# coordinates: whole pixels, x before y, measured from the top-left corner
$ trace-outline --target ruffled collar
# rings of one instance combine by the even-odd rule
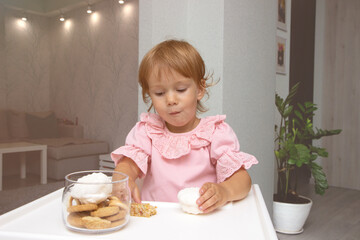
[[[160,153],[164,157],[168,159],[176,159],[182,156],[186,155],[190,153],[191,149],[196,149],[207,146],[211,143],[212,137],[216,127],[220,123],[221,123],[226,119],[226,115],[219,115],[202,118],[200,122],[196,128],[189,132],[183,133],[173,133],[168,130],[164,122],[159,115],[152,113],[142,113],[140,117],[141,122],[145,123],[145,127],[147,134],[152,140],[153,145]]]

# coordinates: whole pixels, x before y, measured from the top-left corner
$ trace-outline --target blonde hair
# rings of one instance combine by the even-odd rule
[[[211,83],[207,83],[208,79],[212,79],[212,74],[206,74],[205,64],[202,58],[196,49],[192,45],[185,41],[177,40],[166,40],[153,47],[144,57],[141,62],[139,69],[139,83],[142,88],[142,95],[144,103],[149,103],[151,100],[149,94],[148,80],[156,66],[163,66],[174,70],[185,77],[193,79],[199,88],[203,88],[207,97],[208,95],[207,87],[214,85],[212,80]],[[203,104],[198,100],[197,109],[198,112],[206,112],[207,110]],[[149,112],[153,106],[152,102],[148,110]]]

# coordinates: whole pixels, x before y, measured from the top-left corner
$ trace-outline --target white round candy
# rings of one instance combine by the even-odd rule
[[[177,196],[180,204],[183,211],[192,214],[197,214],[202,213],[197,204],[196,205],[196,200],[200,197],[199,190],[201,188],[195,187],[189,187],[191,188],[186,188],[179,191]]]

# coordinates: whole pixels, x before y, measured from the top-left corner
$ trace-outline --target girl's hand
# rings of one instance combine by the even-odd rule
[[[130,194],[134,202],[141,203],[141,197],[140,191],[137,185],[133,179],[129,177],[128,181],[128,185],[130,192]],[[128,190],[123,187],[122,183],[118,184],[116,182],[113,186],[113,191],[112,193],[113,195],[119,197],[121,201],[122,200],[128,201],[130,196],[129,195]]]
[[[243,167],[237,171],[225,181],[217,184],[215,183],[205,183],[200,189],[200,196],[197,202],[199,209],[206,213],[210,212],[226,204],[227,202],[232,201],[240,200],[246,197],[251,188],[251,179],[249,175],[245,169]]]
[[[128,175],[128,183],[131,193],[131,195],[134,201],[138,203],[141,203],[140,191],[135,181],[138,177],[140,173],[140,170],[134,162],[133,160],[127,157],[124,157],[120,163],[119,162],[115,168],[115,171],[121,172],[127,175]]]
[[[227,190],[222,186],[220,184],[212,183],[205,183],[200,189],[200,196],[197,201],[196,203],[198,204],[200,210],[204,212],[204,213],[208,213],[224,205],[228,202],[228,198],[229,198]]]
[[[128,183],[131,193],[132,199],[137,203],[141,203],[141,199],[140,195],[141,197],[140,191],[137,185],[133,179],[129,177]]]

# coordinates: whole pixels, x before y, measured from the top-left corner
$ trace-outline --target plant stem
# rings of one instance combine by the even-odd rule
[[[281,132],[282,127],[283,129],[283,121],[284,119],[282,115],[281,118],[279,128],[278,144],[278,151],[280,150],[281,146],[281,144],[283,139],[282,135],[280,138]],[[278,159],[276,156],[277,164],[278,169],[281,169],[282,168],[281,159]]]
[[[290,170],[288,167],[286,170],[286,183],[285,192],[284,197],[285,195],[284,200],[285,201],[287,201],[287,196],[288,188],[289,180]]]

